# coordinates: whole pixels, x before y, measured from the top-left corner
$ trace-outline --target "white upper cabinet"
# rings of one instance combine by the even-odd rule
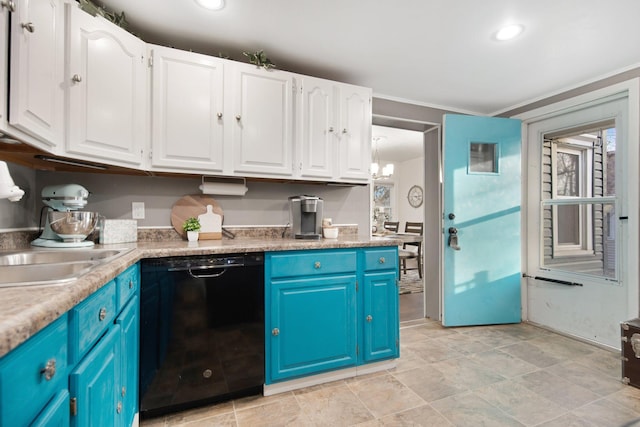
[[[339,168],[339,178],[343,180],[368,182],[370,178],[369,170],[371,162],[371,128],[372,122],[371,89],[345,84],[340,84],[340,118],[338,158]]]
[[[258,176],[292,176],[293,92],[293,74],[276,70],[269,71],[247,64],[229,62],[232,73],[231,78],[227,80],[231,85],[228,91],[232,97],[229,112],[233,122],[230,127],[233,145],[233,173],[237,175]]]
[[[12,15],[10,36],[11,44],[9,101],[9,121],[12,126],[36,138],[47,149],[59,144],[63,140],[64,124],[63,108],[64,104],[64,16],[63,3],[58,0],[14,0],[14,10]],[[4,6],[2,14],[6,13]]]
[[[67,51],[68,61],[66,80],[68,87],[68,137],[65,150],[74,157],[92,159],[115,165],[140,168],[142,164],[142,147],[146,145],[148,134],[148,72],[145,43],[131,34],[100,17],[94,17],[78,9],[76,5],[68,4],[69,31]]]
[[[295,80],[298,103],[296,107],[296,158],[295,167],[296,177],[314,179],[323,179],[332,180],[337,169],[336,164],[336,134],[338,114],[337,91],[336,82],[304,76],[297,76]]]
[[[296,113],[296,177],[304,179],[333,181],[338,182],[365,183],[370,181],[369,169],[371,161],[371,130],[372,118],[370,89],[306,76],[298,76],[296,82],[298,95]]]
[[[192,170],[199,173],[223,173],[224,135],[224,123],[232,119],[224,116],[224,101],[223,82],[225,61],[214,57],[153,45],[149,45],[152,56],[152,152],[151,165],[153,170]]]

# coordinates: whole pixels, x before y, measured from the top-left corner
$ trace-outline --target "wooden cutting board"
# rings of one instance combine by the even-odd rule
[[[199,218],[203,227],[200,232],[199,239],[204,240],[213,240],[222,238],[221,227],[223,216],[223,211],[219,204],[211,196],[195,194],[196,195],[188,195],[181,197],[173,206],[171,212],[171,223],[175,230],[184,238],[187,234],[182,230],[182,225],[187,218],[194,217]]]

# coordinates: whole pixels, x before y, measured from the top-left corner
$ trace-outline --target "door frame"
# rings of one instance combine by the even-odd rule
[[[373,113],[373,124],[376,125],[423,132],[423,141],[424,169],[422,186],[424,190],[423,200],[426,202],[422,204],[424,222],[423,243],[423,283],[424,287],[423,298],[423,317],[428,317],[440,321],[442,310],[441,292],[442,274],[442,177],[441,168],[442,150],[441,123],[410,119],[402,117]],[[428,256],[426,250],[430,247],[435,247],[434,256]],[[429,200],[433,201],[437,200],[437,207],[432,203],[427,203]],[[369,230],[371,230],[371,215],[369,215]],[[435,140],[430,139],[435,131]],[[431,245],[424,245],[428,241]],[[430,162],[428,168],[426,162]],[[431,164],[435,158],[435,163]]]
[[[640,288],[638,281],[640,277],[638,243],[640,239],[640,222],[637,214],[640,210],[639,198],[640,194],[639,175],[640,165],[638,148],[640,140],[640,78],[635,78],[574,97],[512,116],[523,121],[522,139],[523,146],[522,161],[522,191],[523,196],[527,194],[529,182],[528,130],[530,125],[536,122],[566,114],[584,108],[586,104],[595,103],[605,98],[626,92],[627,96],[628,120],[626,131],[628,144],[632,149],[634,154],[627,159],[627,174],[622,192],[628,197],[628,212],[635,214],[629,216],[627,223],[628,234],[633,237],[628,240],[626,246],[622,248],[623,256],[627,258],[626,268],[627,272],[626,277],[620,279],[626,281],[628,286],[627,315],[634,316],[638,314],[640,307]],[[523,200],[522,225],[522,271],[527,271],[527,263],[530,255],[529,250],[528,233],[529,227],[536,226],[532,223],[531,212],[538,206],[529,206],[527,200]],[[522,278],[522,320],[528,320],[528,294],[527,279]]]

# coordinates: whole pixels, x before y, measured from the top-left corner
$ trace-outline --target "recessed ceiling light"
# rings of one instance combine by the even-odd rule
[[[495,39],[499,41],[503,41],[510,40],[516,37],[521,34],[524,30],[524,26],[519,24],[515,24],[513,25],[509,25],[502,28],[495,33]]]
[[[195,0],[197,4],[204,8],[211,10],[221,10],[224,6],[224,0]]]

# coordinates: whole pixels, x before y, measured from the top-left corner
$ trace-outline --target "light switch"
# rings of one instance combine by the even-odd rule
[[[132,218],[135,219],[144,219],[145,217],[145,207],[144,202],[132,202]]]

